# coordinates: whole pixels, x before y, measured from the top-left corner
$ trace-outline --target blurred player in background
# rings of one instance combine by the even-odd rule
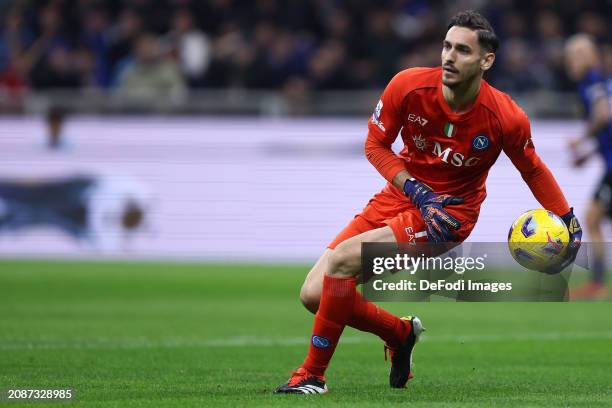
[[[583,286],[574,290],[569,296],[573,299],[604,299],[608,295],[604,280],[604,257],[603,238],[601,227],[606,217],[612,216],[612,122],[610,110],[610,98],[612,94],[612,82],[603,76],[601,57],[594,40],[586,34],[578,34],[567,40],[565,51],[565,62],[570,78],[578,83],[578,89],[584,108],[584,113],[587,120],[587,127],[583,137],[570,141],[570,147],[573,155],[574,165],[581,166],[590,158],[598,153],[602,156],[605,166],[605,172],[589,205],[586,217],[586,226],[593,243],[594,260],[592,266],[592,274],[590,282]]]
[[[481,204],[486,196],[485,182],[490,168],[503,150],[508,155],[536,198],[544,208],[561,216],[571,233],[565,259],[546,272],[557,273],[574,261],[579,247],[582,233],[579,224],[551,172],[535,152],[527,116],[510,97],[489,85],[482,77],[493,65],[499,42],[489,22],[480,14],[469,10],[453,16],[442,46],[442,67],[407,69],[396,75],[387,86],[368,124],[369,131],[365,147],[366,156],[388,183],[334,240],[309,273],[301,292],[301,300],[310,311],[316,311],[308,355],[302,365],[292,375],[289,381],[276,389],[278,393],[316,394],[327,392],[324,374],[345,325],[376,334],[384,340],[391,357],[390,386],[402,389],[411,377],[412,350],[423,328],[417,317],[402,319],[365,300],[356,289],[356,278],[361,270],[361,242],[442,243],[461,242],[467,238],[477,221]],[[400,133],[405,146],[398,157],[390,147]]]
[[[0,234],[8,235],[38,227],[49,227],[62,231],[75,239],[84,246],[96,250],[106,252],[124,250],[130,236],[143,225],[149,204],[149,193],[140,183],[123,178],[119,179],[104,177],[77,176],[57,180],[33,181],[32,182],[0,180]]]
[[[47,148],[52,151],[66,150],[68,146],[64,133],[65,116],[66,116],[65,112],[61,109],[57,107],[51,107],[46,115],[47,135]]]

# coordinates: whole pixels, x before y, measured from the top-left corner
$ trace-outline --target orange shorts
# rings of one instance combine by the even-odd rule
[[[381,192],[376,194],[368,203],[361,213],[357,214],[353,220],[344,228],[327,247],[333,249],[342,242],[361,233],[388,225],[392,230],[398,243],[427,242],[428,239],[424,222],[419,211],[412,202],[394,187],[388,184]],[[473,205],[463,204],[445,207],[446,211],[461,222],[460,230],[453,231],[459,242],[464,241],[470,234],[477,220],[479,212],[479,207],[475,209]]]

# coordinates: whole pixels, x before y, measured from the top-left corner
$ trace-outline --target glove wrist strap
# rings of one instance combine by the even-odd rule
[[[416,207],[420,208],[424,199],[426,195],[432,192],[430,188],[426,185],[413,178],[411,178],[405,181],[404,188],[403,187],[404,192],[411,200]]]

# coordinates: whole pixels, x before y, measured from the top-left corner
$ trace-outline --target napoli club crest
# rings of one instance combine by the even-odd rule
[[[324,337],[323,337],[316,335],[312,335],[311,340],[313,346],[319,348],[328,348],[331,344],[330,340]]]
[[[473,149],[478,151],[482,151],[488,148],[489,146],[489,140],[487,136],[485,135],[476,135],[472,141],[472,147]]]

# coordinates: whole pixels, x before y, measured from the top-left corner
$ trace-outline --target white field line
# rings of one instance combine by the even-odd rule
[[[113,349],[187,348],[252,347],[302,346],[308,344],[308,337],[276,337],[242,336],[207,340],[172,337],[157,339],[142,337],[101,337],[62,339],[50,337],[40,337],[39,338],[0,336],[0,351],[21,350],[34,350]],[[424,334],[420,340],[427,343],[487,343],[521,341],[553,341],[576,340],[597,340],[612,339],[612,330],[601,332],[555,332],[541,333],[460,335],[461,336],[443,335],[439,336]],[[340,339],[340,344],[357,344],[380,343],[379,339],[374,336],[365,337],[345,336]]]

